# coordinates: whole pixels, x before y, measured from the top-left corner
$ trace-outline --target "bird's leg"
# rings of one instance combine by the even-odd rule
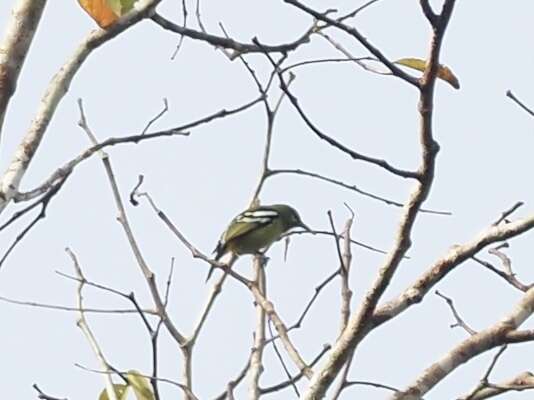
[[[262,251],[257,251],[255,254],[255,256],[259,258],[259,261],[262,268],[265,268],[270,258],[265,255],[266,250]]]

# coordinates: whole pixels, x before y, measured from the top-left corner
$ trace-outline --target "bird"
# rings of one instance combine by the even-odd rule
[[[243,211],[234,218],[222,234],[213,252],[215,255],[215,261],[219,261],[223,256],[230,252],[237,256],[245,254],[262,254],[273,243],[279,240],[283,234],[295,227],[301,227],[308,231],[312,231],[309,227],[303,223],[297,211],[291,206],[284,204],[256,206]],[[212,265],[206,279],[207,282],[212,274],[215,267]]]

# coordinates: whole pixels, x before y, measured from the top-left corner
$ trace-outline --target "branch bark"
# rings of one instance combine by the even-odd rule
[[[308,400],[316,400],[324,397],[327,390],[358,345],[370,330],[369,323],[372,319],[377,303],[388,286],[400,263],[411,245],[410,235],[420,208],[430,192],[434,176],[435,160],[440,147],[433,137],[432,125],[434,88],[439,64],[439,54],[446,27],[451,16],[455,0],[446,0],[443,6],[439,25],[433,31],[427,67],[417,85],[420,89],[419,109],[420,119],[420,130],[419,134],[421,146],[422,158],[418,173],[418,179],[407,203],[404,207],[393,248],[388,254],[373,285],[367,293],[360,307],[351,317],[346,328],[333,347],[329,360],[313,377],[309,387],[302,399]],[[375,53],[368,49],[388,66],[380,52]],[[324,21],[329,22],[316,13],[305,11]],[[299,3],[294,0],[285,0],[292,4]],[[351,33],[365,45],[358,37],[357,32]],[[307,7],[299,6],[302,10]],[[390,68],[395,75],[394,70]]]
[[[516,330],[534,311],[534,289],[530,289],[516,305],[512,311],[505,317],[492,326],[469,337],[455,347],[439,360],[430,366],[411,384],[406,389],[391,396],[391,400],[418,400],[458,367],[480,354],[488,350],[505,344],[510,343],[510,338]]]
[[[66,94],[73,79],[80,67],[94,50],[126,30],[131,26],[152,14],[154,7],[162,0],[146,0],[133,11],[127,14],[108,29],[93,31],[80,45],[71,57],[52,79],[45,94],[41,100],[37,113],[28,131],[19,145],[5,173],[0,179],[0,214],[17,193],[20,183],[26,172],[44,136],[50,122],[60,102]]]
[[[3,123],[10,99],[15,92],[19,75],[23,65],[42,15],[44,9],[48,0],[19,0],[12,9],[11,16],[3,38],[0,44],[0,137],[1,135]]]

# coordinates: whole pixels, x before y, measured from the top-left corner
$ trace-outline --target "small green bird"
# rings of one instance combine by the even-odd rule
[[[229,252],[239,255],[246,254],[259,254],[273,243],[281,238],[284,233],[295,227],[301,227],[309,231],[311,230],[302,221],[299,215],[295,209],[285,204],[277,204],[254,207],[241,213],[234,218],[222,235],[214,251],[217,261]],[[214,269],[212,266],[205,281],[208,281]]]

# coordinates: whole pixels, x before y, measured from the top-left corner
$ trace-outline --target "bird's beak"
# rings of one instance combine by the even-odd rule
[[[302,222],[301,221],[299,226],[306,230],[307,231],[311,233],[313,233],[312,229],[307,226],[307,225]]]

